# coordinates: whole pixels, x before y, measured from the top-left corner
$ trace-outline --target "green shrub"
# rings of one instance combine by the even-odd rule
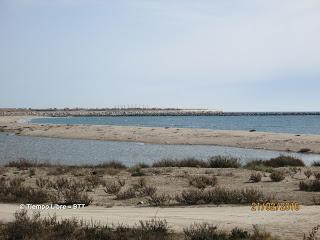
[[[208,162],[210,167],[213,168],[237,168],[241,167],[241,164],[239,159],[231,157],[220,156],[217,156],[209,158]]]

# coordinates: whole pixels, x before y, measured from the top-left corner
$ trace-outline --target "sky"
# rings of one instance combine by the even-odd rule
[[[320,111],[320,0],[196,0],[0,0],[0,107],[30,107],[34,108],[67,107],[110,107],[122,105],[146,105],[152,107],[206,108],[227,111]]]

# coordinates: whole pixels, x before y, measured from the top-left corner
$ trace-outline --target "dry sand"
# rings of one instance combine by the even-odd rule
[[[230,230],[235,227],[244,228],[252,231],[252,225],[256,224],[276,236],[289,240],[302,239],[304,234],[310,232],[312,228],[319,222],[320,216],[320,206],[302,206],[300,211],[276,212],[252,212],[249,206],[231,206],[209,207],[195,207],[157,208],[119,207],[108,208],[97,207],[91,206],[76,210],[71,209],[65,210],[41,210],[42,216],[51,216],[55,213],[58,218],[70,218],[74,217],[88,221],[98,222],[101,224],[116,224],[120,223],[133,225],[141,220],[149,220],[155,217],[166,220],[173,230],[179,232],[190,225],[196,222],[200,223],[205,222],[214,224],[225,230]],[[0,219],[4,221],[11,221],[14,219],[12,213],[20,209],[20,206],[15,204],[0,204]]]
[[[215,130],[180,128],[173,128],[122,126],[100,125],[39,125],[23,123],[20,121],[28,117],[0,117],[0,131],[14,132],[21,135],[40,137],[66,138],[73,139],[89,139],[111,141],[132,141],[159,144],[195,144],[212,145],[227,146],[243,148],[260,149],[297,152],[305,148],[309,149],[313,153],[320,153],[320,135],[302,135],[279,133],[256,132]]]

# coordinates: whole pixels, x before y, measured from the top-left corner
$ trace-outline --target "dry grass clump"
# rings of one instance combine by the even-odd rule
[[[264,160],[254,160],[252,161],[251,161],[247,163],[246,163],[244,167],[251,170],[265,172],[269,172],[269,173],[273,172],[273,168],[272,167],[268,167],[264,165]]]
[[[201,175],[198,175],[194,176],[190,176],[189,179],[189,185],[193,186],[200,189],[203,189],[209,186],[213,187],[214,186],[218,183],[217,178],[214,176]]]
[[[275,182],[279,182],[285,179],[285,175],[284,171],[273,171],[269,176],[272,181]]]
[[[206,161],[193,158],[188,158],[180,160],[168,159],[163,159],[152,164],[154,165],[151,166],[156,167],[200,167],[205,168],[209,167],[208,162]]]
[[[90,224],[80,220],[75,219],[66,219],[58,220],[56,216],[48,218],[41,218],[39,213],[33,215],[32,217],[28,216],[27,211],[23,210],[15,213],[15,219],[13,222],[5,223],[1,223],[0,228],[0,239],[6,240],[17,239],[41,239],[45,240],[54,239],[83,240],[93,239],[95,240],[100,239],[119,240],[130,239],[153,240],[167,240],[171,236],[171,232],[167,223],[165,220],[156,219],[152,219],[148,221],[141,221],[133,227],[122,225],[115,226],[115,225],[108,226],[108,225],[101,226],[101,225]]]
[[[308,181],[300,181],[299,186],[300,190],[304,191],[313,192],[319,192],[320,190],[320,180],[310,180]]]
[[[255,182],[260,182],[262,178],[262,175],[259,173],[252,173],[250,176],[249,181],[253,182],[257,183]]]
[[[222,156],[216,156],[208,159],[209,167],[214,168],[237,168],[241,167],[241,164],[239,159],[237,158]]]
[[[134,189],[131,187],[128,188],[120,191],[116,194],[116,199],[119,200],[124,200],[132,198],[135,198],[136,197],[136,193],[135,189]]]
[[[240,228],[235,228],[229,233],[225,231],[219,230],[216,226],[206,223],[202,223],[200,224],[196,223],[187,228],[184,229],[185,239],[188,240],[279,240],[278,238],[272,237],[270,233],[260,230],[257,226],[253,226],[254,229],[252,234],[245,230],[239,229]]]
[[[126,169],[127,167],[122,163],[118,161],[108,161],[110,162],[105,162],[94,165],[88,165],[88,167],[99,168],[104,168],[121,169]]]
[[[318,226],[313,227],[312,231],[309,233],[309,236],[304,235],[304,236],[303,240],[316,240],[318,239],[317,234],[318,233],[320,229],[320,225],[316,225]]]
[[[261,191],[254,189],[248,189],[238,190],[230,189],[219,187],[214,188],[206,189],[202,191],[197,189],[192,189],[181,191],[183,192],[175,197],[176,201],[181,204],[191,205],[204,204],[245,204],[255,202],[259,202],[265,199],[265,198]]]
[[[320,180],[320,172],[313,172],[313,174],[315,178],[315,179]]]

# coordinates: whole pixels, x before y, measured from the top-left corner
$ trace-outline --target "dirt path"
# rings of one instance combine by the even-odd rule
[[[236,227],[251,229],[253,224],[261,226],[274,235],[290,240],[298,239],[302,239],[304,233],[308,233],[315,225],[319,223],[320,215],[320,206],[302,206],[300,211],[290,212],[252,212],[249,206],[232,206],[210,207],[197,207],[157,208],[121,207],[105,208],[91,206],[76,210],[71,209],[65,210],[41,210],[42,216],[57,214],[58,218],[65,218],[76,217],[84,220],[98,222],[102,224],[121,223],[132,225],[142,220],[147,220],[154,217],[167,220],[172,229],[179,231],[195,222],[207,222],[217,225],[223,229],[229,230]],[[19,205],[9,204],[0,204],[0,219],[3,221],[9,221],[13,220],[13,213],[20,209]]]

